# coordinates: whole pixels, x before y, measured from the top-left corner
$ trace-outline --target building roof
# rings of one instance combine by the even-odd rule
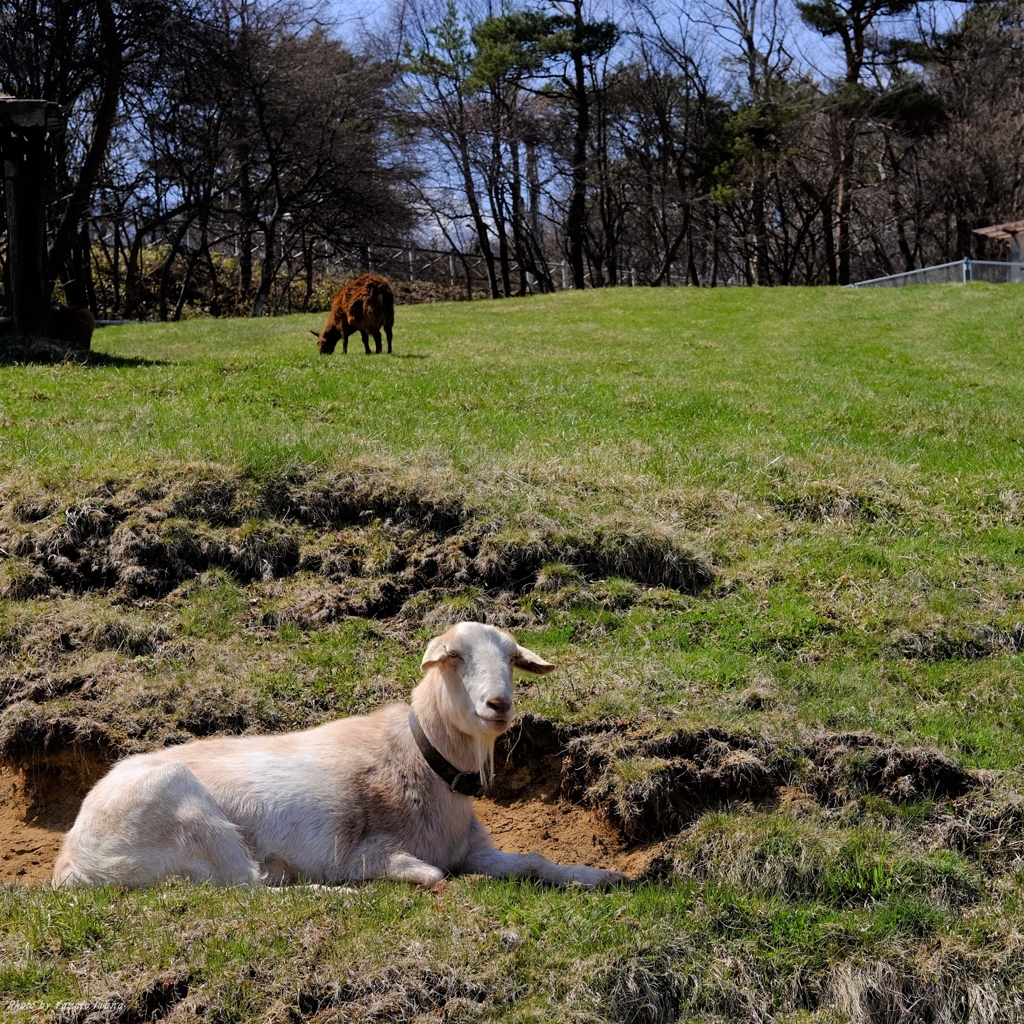
[[[34,128],[44,128],[50,130],[62,128],[65,122],[58,104],[41,100],[31,100],[19,99],[0,93],[0,125],[17,129]]]
[[[1008,222],[977,229],[974,229],[974,233],[988,237],[1005,240],[1009,240],[1013,236],[1019,233],[1024,233],[1024,220]]]

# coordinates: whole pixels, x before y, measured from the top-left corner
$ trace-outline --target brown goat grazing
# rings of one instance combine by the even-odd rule
[[[348,338],[352,334],[359,330],[367,354],[371,353],[367,334],[373,334],[377,354],[382,353],[381,328],[386,333],[388,347],[388,354],[392,353],[392,330],[394,322],[394,296],[389,280],[383,276],[367,273],[338,290],[334,298],[329,319],[322,332],[311,331],[317,338],[320,354],[330,354],[334,352],[338,339],[342,339],[343,353],[347,354]]]

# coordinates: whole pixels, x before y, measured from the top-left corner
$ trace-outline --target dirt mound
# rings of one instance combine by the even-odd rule
[[[770,504],[782,515],[791,519],[819,522],[834,520],[873,522],[879,520],[892,522],[906,517],[910,513],[903,499],[878,485],[848,488],[826,481],[813,481],[802,486],[779,484],[770,498]]]
[[[580,584],[618,576],[642,587],[658,587],[693,593],[709,586],[714,576],[706,559],[688,549],[674,536],[652,529],[594,526],[567,531],[544,523],[530,529],[485,518],[456,493],[432,493],[419,484],[398,482],[382,474],[302,476],[256,480],[208,471],[177,483],[137,480],[122,488],[113,484],[67,505],[50,493],[0,493],[0,546],[10,554],[0,574],[0,595],[19,600],[56,590],[75,593],[102,589],[132,599],[163,596],[182,583],[212,569],[226,570],[242,584],[306,573],[342,588],[335,614],[393,615],[421,592],[441,591],[452,596],[472,587],[494,598],[506,592],[521,594],[533,589],[547,564],[570,565]]]
[[[869,792],[897,802],[930,797],[953,798],[964,794],[977,780],[942,755],[916,748],[905,751],[866,735],[822,737],[785,752],[764,741],[711,730],[669,735],[631,735],[617,728],[586,732],[525,715],[496,748],[497,774],[493,790],[476,804],[480,820],[491,830],[499,847],[511,852],[539,851],[552,860],[613,868],[635,877],[659,872],[660,841],[675,834],[707,810],[744,803],[780,806],[814,800],[823,807],[835,807]],[[48,878],[63,832],[71,825],[84,794],[106,769],[111,755],[80,741],[72,746],[51,745],[49,754],[8,762],[0,776],[0,833],[4,838],[0,879],[33,882]],[[1021,832],[1019,809],[990,809],[968,819],[949,818],[938,830],[955,847],[980,851]],[[803,785],[794,784],[797,764],[803,765]]]
[[[905,802],[927,798],[948,799],[963,795],[975,783],[972,775],[938,752],[918,748],[902,749],[885,743],[869,734],[824,737],[807,745],[804,752],[810,761],[806,771],[805,784],[821,802],[835,806],[853,797],[866,793],[883,796],[896,802]]]
[[[896,631],[890,638],[889,643],[894,653],[903,658],[926,661],[940,661],[953,659],[974,660],[1024,651],[1024,623],[1017,622],[1009,630],[997,629],[985,623],[966,624],[954,623],[944,627]]]
[[[939,830],[942,844],[982,863],[989,864],[1020,865],[1024,860],[1024,799],[1015,795],[1009,799],[995,800],[986,797],[963,809],[958,809],[959,813],[946,813],[941,816]]]
[[[794,782],[824,806],[836,807],[865,794],[879,795],[898,803],[930,798],[954,798],[964,794],[977,782],[971,774],[939,753],[918,748],[902,749],[870,735],[821,737],[784,749],[770,741],[709,730],[660,736],[631,736],[616,730],[596,735],[578,735],[566,741],[566,795],[587,806],[603,808],[621,835],[629,842],[658,840],[676,832],[704,810],[733,803],[779,801],[792,792]]]

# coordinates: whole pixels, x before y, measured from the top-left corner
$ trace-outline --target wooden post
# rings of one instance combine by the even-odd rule
[[[24,336],[39,336],[48,334],[50,301],[46,261],[46,204],[45,183],[49,176],[45,148],[46,131],[61,126],[59,106],[40,100],[22,100],[0,96],[0,150],[3,154],[4,182],[8,228],[8,250],[10,301],[15,333]]]

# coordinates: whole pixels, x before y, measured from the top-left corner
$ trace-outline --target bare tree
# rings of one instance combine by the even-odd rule
[[[50,185],[52,218],[48,259],[50,288],[59,280],[71,301],[84,302],[88,296],[88,254],[81,251],[81,223],[99,179],[115,128],[124,91],[130,84],[146,80],[159,60],[163,41],[173,37],[178,25],[193,15],[188,3],[177,4],[169,0],[6,0],[0,8],[0,88],[12,95],[56,102],[67,115],[67,130],[51,136],[50,144],[55,160],[55,176]]]
[[[489,230],[483,214],[476,180],[473,153],[480,131],[479,110],[472,100],[473,55],[469,32],[453,1],[449,0],[443,12],[409,8],[404,53],[405,88],[402,93],[408,118],[429,142],[452,160],[460,175],[464,196],[486,267],[491,295],[495,299],[500,294]],[[432,13],[441,15],[437,24],[428,24]]]

